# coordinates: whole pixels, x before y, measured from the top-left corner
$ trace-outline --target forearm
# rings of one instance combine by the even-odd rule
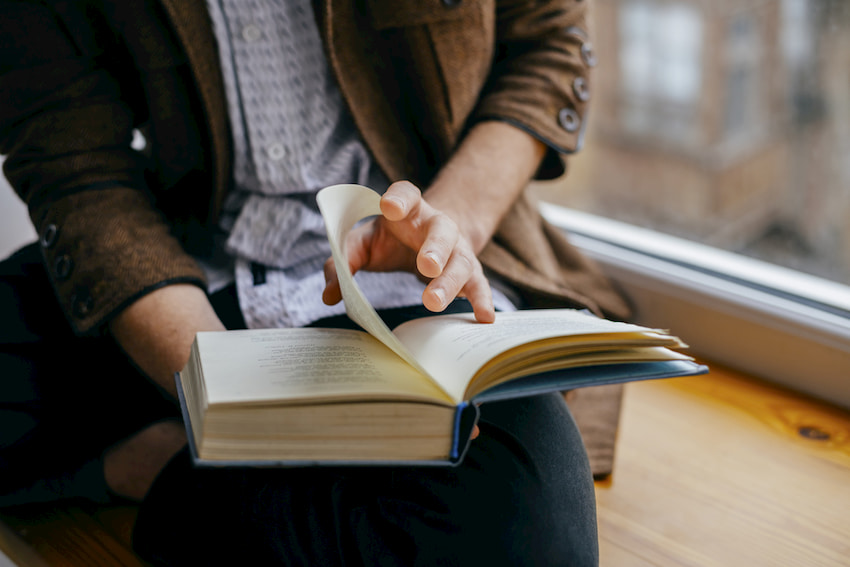
[[[503,122],[491,121],[478,123],[465,138],[455,154],[424,193],[424,197],[432,206],[448,215],[453,219],[476,253],[482,250],[495,232],[501,220],[526,187],[539,166],[546,151],[546,146],[525,132]]]
[[[119,344],[144,373],[176,398],[176,390],[173,373],[182,370],[188,359],[192,343],[197,332],[225,330],[202,288],[192,285],[180,284],[166,286],[144,296],[132,304],[112,320],[109,326],[114,337]]]
[[[0,111],[0,153],[5,154],[4,171],[11,186],[28,205],[33,223],[40,237],[47,272],[59,303],[75,333],[82,335],[99,333],[112,315],[134,297],[165,282],[202,284],[205,275],[175,234],[173,225],[153,203],[162,203],[159,183],[147,185],[145,173],[147,158],[131,146],[133,130],[144,117],[140,111],[144,97],[128,97],[126,79],[137,82],[139,73],[129,69],[117,73],[122,61],[132,62],[129,52],[113,53],[105,67],[104,45],[112,45],[104,11],[113,12],[113,8],[96,3],[60,8],[49,2],[3,2],[0,32],[4,40],[0,46]],[[169,162],[176,167],[168,174],[194,180],[183,169],[182,158],[157,157],[154,161]],[[157,174],[173,200],[179,200],[180,189]],[[192,193],[203,215],[209,206],[200,194]],[[195,130],[177,125],[174,131]],[[198,145],[187,142],[180,147],[189,148]],[[107,44],[86,40],[97,37]]]

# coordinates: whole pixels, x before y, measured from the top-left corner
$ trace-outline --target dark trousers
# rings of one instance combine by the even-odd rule
[[[598,564],[594,489],[588,462],[578,430],[561,397],[555,394],[483,405],[481,409],[480,436],[474,440],[462,464],[455,467],[355,467],[268,469],[193,467],[186,452],[177,455],[158,478],[140,509],[134,535],[135,550],[156,565],[250,564],[255,565],[594,565]],[[179,416],[175,405],[135,369],[109,337],[75,338],[54,300],[35,247],[28,247],[0,264],[0,507],[73,497],[105,502],[110,498],[102,479],[101,455],[105,449],[155,420]],[[213,303],[226,325],[240,327],[242,319],[232,293],[214,295]],[[423,314],[418,309],[382,312],[389,325]],[[323,320],[322,325],[349,325],[346,317]]]

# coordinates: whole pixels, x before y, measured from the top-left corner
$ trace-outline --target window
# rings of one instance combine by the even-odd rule
[[[725,99],[725,133],[728,138],[760,136],[764,125],[763,101],[765,84],[764,75],[760,63],[764,60],[762,35],[755,11],[745,10],[731,15],[727,24],[725,51],[726,64],[725,79],[726,92]]]
[[[702,76],[701,56],[702,50],[702,22],[698,11],[694,6],[679,4],[659,4],[642,1],[635,1],[623,5],[618,20],[620,33],[619,66],[622,95],[623,127],[636,134],[655,135],[673,140],[686,139],[693,135]]]
[[[598,55],[585,148],[571,159],[567,177],[537,186],[547,217],[573,234],[573,241],[619,280],[637,305],[641,322],[668,327],[688,341],[695,353],[850,407],[850,230],[850,2],[837,0],[597,0],[592,11],[594,41]]]
[[[840,282],[850,282],[850,3],[840,0],[600,0],[593,6],[593,30],[599,61],[594,77],[585,149],[571,159],[571,172],[564,180],[541,188],[545,200],[764,260]]]

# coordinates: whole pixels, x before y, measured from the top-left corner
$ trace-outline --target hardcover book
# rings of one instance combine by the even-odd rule
[[[380,213],[378,193],[359,185],[337,185],[322,190],[318,195],[348,315],[364,330],[308,328],[248,330],[198,333],[186,366],[176,378],[193,456],[199,464],[267,466],[331,464],[381,464],[444,465],[462,460],[481,403],[589,386],[705,373],[707,369],[679,351],[686,345],[666,331],[602,319],[582,310],[544,309],[497,313],[494,324],[477,323],[471,314],[444,314],[408,321],[390,331],[364,297],[351,274],[342,244],[348,231],[360,220]]]

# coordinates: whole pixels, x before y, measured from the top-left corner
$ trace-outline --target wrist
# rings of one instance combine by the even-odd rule
[[[458,226],[460,233],[468,240],[476,254],[480,253],[496,231],[501,221],[527,186],[540,164],[546,152],[546,146],[525,132],[507,123],[493,121],[478,123],[467,135],[452,158],[439,173],[430,187],[424,193],[424,198],[433,206],[450,217]]]

